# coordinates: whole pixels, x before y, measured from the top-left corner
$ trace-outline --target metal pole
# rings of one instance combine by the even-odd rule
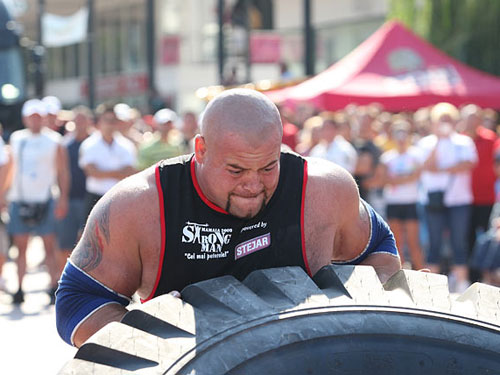
[[[94,58],[94,6],[94,0],[87,0],[88,12],[88,25],[87,46],[88,68],[88,104],[92,111],[95,107],[96,102],[95,89],[95,81]]]
[[[148,103],[151,111],[153,110],[152,106],[153,100],[156,94],[155,79],[155,47],[156,43],[155,32],[155,0],[147,0],[146,7],[147,5],[146,14],[147,19],[146,23],[147,31],[146,29],[147,39],[147,60],[148,82]]]
[[[33,50],[33,56],[35,68],[35,95],[40,98],[44,96],[45,89],[44,84],[44,55],[43,38],[43,34],[42,17],[45,11],[45,0],[38,0],[38,40],[36,45]]]
[[[251,58],[250,41],[251,35],[250,12],[250,0],[244,0],[244,4],[245,10],[244,12],[245,16],[245,22],[246,44],[246,54],[245,58],[246,76],[246,83],[251,82]]]
[[[225,0],[218,0],[218,24],[219,28],[218,37],[218,64],[219,82],[222,86],[224,83],[224,66],[225,62],[224,45],[224,14]]]
[[[309,76],[315,74],[315,41],[314,32],[311,21],[311,0],[304,0],[304,41],[305,45],[304,52],[304,62],[305,74]]]

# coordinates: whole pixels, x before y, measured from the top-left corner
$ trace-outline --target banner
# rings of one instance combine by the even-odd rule
[[[80,10],[73,14],[68,16],[60,16],[47,13],[42,16],[42,34],[43,38],[42,42],[45,47],[60,47],[83,42],[87,38],[88,16],[88,8],[83,6]]]

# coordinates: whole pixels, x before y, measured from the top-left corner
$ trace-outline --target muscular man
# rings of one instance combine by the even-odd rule
[[[371,207],[360,200],[356,184],[347,171],[327,161],[316,159],[307,160],[295,154],[281,153],[282,127],[278,110],[265,96],[253,90],[235,89],[224,92],[208,104],[201,123],[201,134],[196,137],[194,154],[164,161],[122,181],[104,196],[93,209],[83,235],[64,271],[57,295],[57,324],[60,335],[68,342],[79,346],[91,335],[109,322],[118,321],[124,316],[131,295],[136,291],[143,301],[205,279],[230,274],[242,279],[255,269],[285,266],[300,266],[311,276],[333,260],[340,263],[370,264],[374,266],[381,280],[385,281],[401,267],[394,240],[387,226]]]

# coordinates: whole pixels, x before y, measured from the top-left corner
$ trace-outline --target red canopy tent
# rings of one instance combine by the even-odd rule
[[[482,107],[500,108],[500,78],[482,72],[457,61],[445,54],[414,34],[398,22],[392,21],[386,23],[348,55],[321,73],[295,86],[266,93],[274,101],[291,107],[301,102],[310,102],[319,109],[330,110],[340,109],[351,103],[363,105],[378,102],[388,111],[413,110],[439,102],[446,101],[458,106],[467,103],[474,103]]]

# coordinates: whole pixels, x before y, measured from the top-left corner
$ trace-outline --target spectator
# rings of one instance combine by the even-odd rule
[[[45,96],[42,100],[46,107],[47,112],[46,119],[46,126],[50,129],[63,135],[64,131],[63,123],[59,120],[58,116],[62,109],[62,105],[59,99],[55,96]]]
[[[380,212],[382,211],[376,195],[381,195],[380,189],[373,189],[370,180],[374,175],[382,151],[375,145],[374,140],[377,135],[375,125],[375,118],[372,112],[369,108],[358,108],[358,112],[355,118],[355,130],[353,133],[353,143],[358,155],[357,163],[354,173],[355,179],[359,186],[360,196],[374,206],[374,208]]]
[[[300,154],[304,156],[309,156],[311,151],[321,140],[321,131],[323,120],[320,116],[314,116],[307,119],[304,123],[303,128],[300,132],[299,136],[300,140],[295,150]]]
[[[498,113],[494,110],[491,108],[486,108],[482,111],[483,117],[483,126],[486,128],[498,133],[498,128],[497,130],[498,124]]]
[[[9,240],[5,224],[2,220],[1,214],[6,207],[6,192],[7,192],[11,182],[13,168],[12,159],[9,148],[5,144],[2,137],[0,137],[0,291],[6,291],[5,281],[2,276],[3,265],[4,265],[7,258],[9,247]],[[0,135],[2,131],[2,127],[0,123]]]
[[[138,155],[137,168],[142,170],[165,158],[175,157],[184,154],[184,149],[179,140],[171,136],[177,116],[175,112],[169,109],[164,108],[155,113],[153,120],[156,131],[152,141],[146,141],[139,146]]]
[[[421,180],[425,195],[426,214],[429,231],[430,248],[428,254],[428,265],[432,272],[439,272],[443,239],[446,227],[449,231],[453,260],[450,277],[450,290],[458,292],[464,291],[469,284],[466,264],[467,258],[466,252],[467,240],[470,222],[470,210],[473,199],[471,188],[471,172],[477,161],[477,153],[473,142],[469,137],[459,134],[455,131],[455,126],[459,118],[459,113],[455,106],[448,103],[439,103],[433,107],[430,114],[432,134],[420,140],[418,146],[425,162]]]
[[[299,128],[294,124],[290,122],[289,117],[287,113],[287,110],[283,107],[278,106],[278,110],[279,110],[283,127],[283,136],[282,140],[283,144],[287,145],[291,150],[295,151],[298,141],[298,136]]]
[[[496,177],[494,171],[494,149],[497,138],[496,133],[482,125],[482,116],[481,109],[474,104],[470,104],[462,108],[461,113],[463,132],[474,140],[478,157],[478,161],[476,165],[472,170],[472,186],[473,200],[471,208],[471,215],[468,242],[469,259],[470,258],[476,239],[476,235],[478,231],[483,232],[487,231],[489,227],[489,220],[495,199],[495,183]],[[479,271],[470,266],[469,269],[469,278],[471,282],[479,281],[481,276]]]
[[[321,133],[322,141],[311,150],[310,156],[323,158],[343,167],[352,174],[356,168],[357,154],[353,146],[342,137],[339,133],[339,126],[335,121],[333,113],[323,113]]]
[[[346,112],[342,111],[336,111],[334,117],[336,124],[337,122],[339,134],[347,141],[352,144],[353,143],[352,138],[353,140],[353,136],[350,122]]]
[[[392,137],[392,130],[391,130],[393,122],[392,115],[388,112],[383,112],[376,118],[380,125],[381,131],[375,138],[374,142],[378,148],[385,152],[390,150],[396,148],[396,141]]]
[[[476,241],[471,262],[474,267],[482,272],[481,282],[487,283],[500,288],[500,218],[498,215],[500,212],[496,211],[494,216],[492,217],[490,229],[479,236]]]
[[[385,152],[382,156],[377,171],[384,185],[384,197],[386,204],[386,213],[389,225],[394,235],[402,263],[404,263],[403,251],[407,245],[410,254],[412,269],[424,269],[424,263],[419,241],[419,225],[417,212],[418,190],[418,182],[421,170],[421,160],[418,149],[411,145],[410,123],[404,121],[394,122],[391,128],[391,139],[395,142],[396,148]]]
[[[134,125],[140,115],[136,109],[131,108],[128,104],[124,103],[119,103],[114,106],[114,111],[116,115],[118,121],[118,125],[117,130],[120,132],[122,136],[126,138],[130,141],[136,146],[142,141],[142,136],[137,130]]]
[[[15,132],[10,136],[10,141],[15,168],[12,185],[8,194],[10,220],[8,226],[8,230],[18,251],[17,266],[19,290],[13,295],[13,303],[18,304],[24,302],[24,295],[22,284],[26,271],[26,252],[30,235],[40,235],[43,241],[46,255],[46,262],[51,279],[49,294],[52,304],[55,300],[55,292],[59,275],[55,254],[55,218],[61,218],[66,215],[68,202],[68,189],[69,179],[67,165],[67,156],[61,144],[61,135],[43,126],[44,117],[47,113],[47,107],[43,102],[37,99],[26,101],[22,109],[23,122],[26,128]],[[54,206],[53,187],[57,184],[59,188],[59,198]]]
[[[57,222],[57,239],[59,248],[58,259],[59,275],[64,267],[64,266],[83,229],[86,219],[86,206],[85,202],[86,192],[86,176],[83,170],[79,165],[79,155],[80,147],[84,140],[90,136],[93,125],[93,115],[90,109],[84,106],[78,106],[72,110],[74,117],[74,130],[66,134],[63,140],[63,144],[66,148],[69,160],[70,180],[68,214]]]
[[[415,134],[413,135],[415,143],[424,137],[430,135],[430,110],[428,107],[424,107],[417,110],[413,115],[413,121],[415,130]]]
[[[194,152],[194,137],[199,133],[198,121],[196,115],[193,111],[187,111],[183,113],[182,120],[181,129],[183,139],[182,144],[185,151],[189,153]]]
[[[136,172],[134,167],[136,164],[136,150],[134,144],[129,140],[121,135],[118,129],[120,125],[117,115],[113,107],[102,103],[96,110],[97,122],[97,130],[80,145],[79,165],[84,171],[86,175],[86,218],[93,207],[98,200],[120,180],[131,175]]]

